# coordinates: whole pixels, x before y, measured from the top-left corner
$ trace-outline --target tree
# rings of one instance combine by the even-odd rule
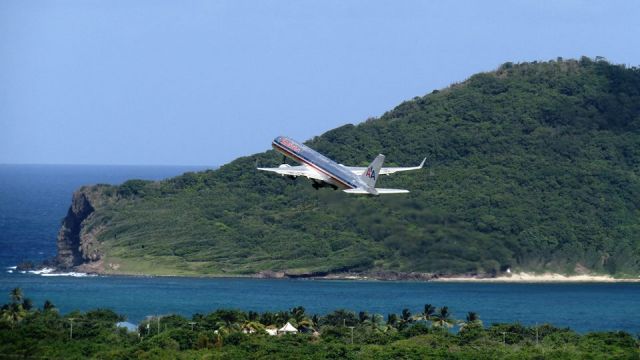
[[[219,310],[215,312],[215,313],[219,319],[225,323],[225,325],[232,325],[237,323],[243,319],[245,318],[244,313],[240,311],[234,310]]]
[[[368,313],[364,311],[360,311],[358,315],[358,320],[360,324],[364,324],[365,322],[369,321],[370,318]]]
[[[247,314],[247,319],[251,321],[258,321],[260,316],[260,314],[254,311],[249,311]]]
[[[466,316],[466,321],[467,323],[471,323],[480,322],[480,319],[477,313],[475,312],[468,312]]]
[[[411,311],[410,313],[409,309],[406,308],[402,310],[401,315],[401,319],[399,325],[399,329],[403,329],[407,327],[413,320],[411,316]]]
[[[291,318],[297,327],[305,325],[310,325],[311,321],[307,321],[307,317],[305,313],[305,308],[301,306],[297,306],[299,307],[295,307],[290,310],[291,316]]]
[[[261,323],[266,326],[272,325],[276,325],[277,319],[276,315],[273,313],[268,311],[263,313],[260,316],[260,323]]]
[[[396,314],[394,313],[389,313],[387,317],[387,325],[389,325],[393,327],[396,327],[398,323],[398,318]]]
[[[241,328],[243,332],[248,333],[260,332],[264,331],[265,327],[264,325],[259,322],[255,321],[247,320],[242,324]]]
[[[287,322],[289,321],[291,317],[291,313],[288,311],[280,311],[276,313],[276,322],[275,324],[280,327],[281,326],[283,326]]]
[[[29,311],[33,308],[33,304],[32,300],[28,298],[24,298],[22,301],[22,307],[25,311]]]
[[[30,299],[26,299],[21,288],[17,287],[10,291],[11,303],[5,305],[2,309],[2,319],[10,323],[12,328],[26,317],[28,313],[28,310],[32,308],[32,303]],[[29,308],[25,310],[25,306]]]
[[[199,320],[195,320],[205,328],[212,330],[218,330],[227,333],[240,330],[242,324],[246,318],[246,314],[242,311],[225,309],[218,309]]]
[[[2,318],[10,323],[12,327],[21,321],[27,316],[28,312],[24,310],[21,303],[12,303],[7,306],[3,308],[2,314]]]
[[[370,328],[375,331],[380,332],[385,332],[391,328],[393,328],[389,325],[386,325],[385,321],[383,316],[379,314],[373,314],[370,319]]]
[[[401,317],[403,322],[410,322],[411,320],[411,312],[409,311],[410,310],[406,308],[402,310]]]
[[[482,326],[482,322],[476,312],[468,312],[466,316],[465,321],[461,322],[460,327],[460,331],[463,331],[473,326],[477,326],[481,327]]]
[[[455,323],[455,319],[451,315],[447,306],[442,306],[444,307],[439,308],[436,314],[432,318],[432,322],[434,326],[442,328],[448,328],[453,327]]]
[[[349,311],[344,309],[338,309],[322,317],[320,322],[322,326],[326,325],[335,326],[354,326],[358,324],[358,320],[354,312]]]
[[[18,287],[16,287],[10,291],[10,295],[12,303],[20,303],[23,301],[24,295],[22,289]]]
[[[436,309],[432,304],[425,304],[424,307],[424,309],[421,315],[422,315],[422,319],[426,321],[430,321],[435,313]]]
[[[45,300],[44,304],[43,305],[43,310],[46,311],[51,311],[56,309],[55,305],[49,300]]]

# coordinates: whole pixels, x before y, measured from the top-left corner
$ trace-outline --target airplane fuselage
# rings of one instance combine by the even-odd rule
[[[272,143],[272,147],[277,151],[297,162],[307,165],[323,177],[323,181],[343,189],[353,189],[367,186],[358,176],[353,174],[350,170],[312,149],[292,139],[282,136],[277,136]]]
[[[298,177],[305,177],[313,181],[312,186],[317,189],[326,186],[330,186],[335,189],[339,189],[348,194],[372,195],[409,193],[404,189],[379,188],[375,186],[380,174],[390,174],[403,171],[418,170],[422,168],[425,162],[426,158],[417,166],[409,167],[382,167],[386,157],[382,154],[378,154],[368,167],[356,167],[339,164],[305,145],[285,136],[278,136],[272,142],[272,146],[276,151],[302,165],[292,166],[285,163],[276,168],[270,167],[257,167],[257,170],[271,172],[294,179]]]

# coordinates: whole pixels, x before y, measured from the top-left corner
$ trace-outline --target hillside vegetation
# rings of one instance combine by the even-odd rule
[[[377,186],[411,189],[411,194],[375,197],[355,196],[328,189],[314,190],[305,179],[293,180],[254,170],[256,166],[276,166],[282,158],[273,151],[240,158],[213,171],[190,173],[160,182],[132,180],[117,187],[102,186],[83,190],[97,192],[102,199],[92,215],[83,222],[82,234],[95,234],[105,272],[161,274],[252,274],[267,270],[299,274],[351,271],[410,271],[446,274],[495,274],[507,270],[605,273],[624,276],[640,274],[640,70],[589,58],[516,64],[506,63],[493,72],[476,74],[462,83],[405,102],[376,119],[337,128],[307,142],[309,146],[344,164],[365,166],[379,153],[386,154],[388,166],[410,166],[429,156],[425,170],[382,177]]]

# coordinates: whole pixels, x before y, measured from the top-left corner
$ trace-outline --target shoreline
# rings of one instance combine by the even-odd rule
[[[85,277],[89,276],[156,277],[197,278],[206,279],[206,278],[217,279],[227,278],[232,279],[258,279],[281,280],[317,280],[340,281],[377,281],[463,283],[640,283],[640,277],[630,278],[616,278],[609,275],[586,274],[576,275],[567,275],[556,273],[547,273],[539,274],[523,272],[503,274],[499,276],[491,277],[480,275],[443,275],[413,272],[409,273],[399,272],[354,273],[314,274],[288,274],[284,272],[266,272],[251,274],[148,274],[99,272],[61,271],[48,267],[24,271],[19,270],[13,267],[7,267],[8,273],[17,273],[56,277]]]
[[[521,272],[508,275],[495,277],[468,277],[460,276],[442,277],[432,280],[438,282],[474,282],[497,283],[640,283],[640,278],[615,278],[609,275],[581,274],[583,275],[566,275],[555,273],[536,274],[532,273]]]
[[[498,276],[474,275],[443,275],[423,273],[407,273],[394,272],[390,273],[366,273],[330,274],[323,276],[310,277],[315,279],[324,280],[384,281],[416,281],[450,283],[561,283],[640,283],[640,277],[616,278],[609,275],[591,274],[567,275],[556,273],[547,273],[539,274],[523,272],[513,273],[505,273]]]

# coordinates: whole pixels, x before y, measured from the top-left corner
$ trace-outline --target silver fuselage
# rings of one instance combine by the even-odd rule
[[[297,162],[305,165],[327,178],[322,181],[324,181],[344,189],[367,188],[368,186],[356,175],[347,168],[341,165],[312,149],[292,139],[282,136],[278,136],[273,140],[272,145],[275,150]]]

